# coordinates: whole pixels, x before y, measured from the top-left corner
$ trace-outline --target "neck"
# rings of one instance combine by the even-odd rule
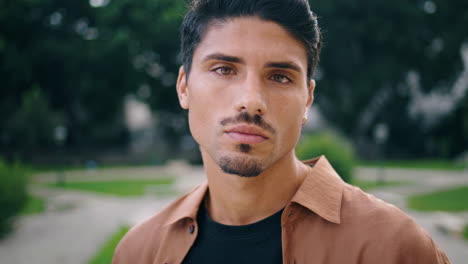
[[[248,178],[224,173],[214,161],[202,151],[205,169],[207,175],[209,187],[209,191],[205,200],[207,209],[211,218],[217,222],[227,225],[244,225],[253,223],[272,215],[286,206],[295,194],[307,173],[307,166],[295,158],[293,151],[274,164],[260,175]]]

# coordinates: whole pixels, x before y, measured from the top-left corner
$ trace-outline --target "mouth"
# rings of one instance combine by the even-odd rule
[[[267,140],[268,138],[264,132],[261,129],[254,126],[244,125],[239,125],[225,131],[226,134],[232,139],[242,144],[257,144]]]

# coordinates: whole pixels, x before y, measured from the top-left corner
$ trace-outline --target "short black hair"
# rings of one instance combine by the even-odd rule
[[[191,0],[189,3],[189,9],[183,20],[180,32],[181,36],[181,48],[182,62],[188,76],[191,69],[194,52],[204,36],[208,27],[213,20],[225,20],[232,18],[254,16],[258,17],[263,20],[275,22],[284,28],[291,34],[303,43],[306,49],[308,66],[307,71],[307,78],[310,80],[313,76],[319,59],[319,55],[322,44],[322,39],[316,16],[311,10],[307,0]]]

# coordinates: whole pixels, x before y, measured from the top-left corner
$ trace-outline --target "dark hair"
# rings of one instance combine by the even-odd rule
[[[322,43],[321,33],[318,24],[316,15],[311,11],[307,0],[193,0],[189,2],[189,10],[185,16],[181,28],[181,48],[182,62],[188,75],[191,68],[194,51],[202,39],[208,27],[213,20],[225,20],[231,18],[251,16],[256,16],[263,20],[275,22],[283,27],[291,34],[303,43],[306,49],[308,65],[307,74],[308,79],[312,78],[319,59],[319,55]]]

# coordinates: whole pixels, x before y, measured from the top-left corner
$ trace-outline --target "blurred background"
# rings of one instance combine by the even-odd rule
[[[29,263],[32,258],[38,263],[109,263],[115,245],[128,228],[156,211],[204,179],[198,147],[188,130],[186,113],[180,109],[174,88],[179,65],[179,27],[187,6],[183,0],[0,0],[0,263]],[[397,205],[416,219],[448,254],[453,263],[461,264],[468,256],[468,2],[464,0],[404,0],[386,1],[310,0],[312,10],[318,15],[325,42],[316,76],[317,86],[314,104],[297,151],[298,157],[307,159],[324,153],[345,180]]]

